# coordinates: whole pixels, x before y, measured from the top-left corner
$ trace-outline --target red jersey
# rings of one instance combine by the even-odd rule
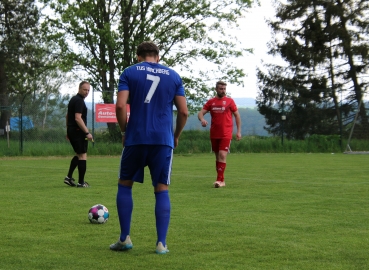
[[[211,117],[210,138],[215,139],[225,138],[226,139],[232,139],[233,127],[233,119],[232,117],[233,113],[237,111],[237,107],[233,99],[228,97],[220,98],[216,97],[209,100],[203,107],[203,109],[210,112]]]

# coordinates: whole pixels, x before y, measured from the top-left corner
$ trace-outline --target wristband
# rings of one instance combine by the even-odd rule
[[[88,131],[87,133],[85,133],[86,136],[90,134]]]

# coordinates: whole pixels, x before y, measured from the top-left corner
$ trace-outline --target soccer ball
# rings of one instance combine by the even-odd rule
[[[88,219],[89,219],[91,223],[97,224],[101,224],[106,223],[109,217],[109,212],[107,208],[103,205],[102,204],[98,204],[91,207],[88,214]]]

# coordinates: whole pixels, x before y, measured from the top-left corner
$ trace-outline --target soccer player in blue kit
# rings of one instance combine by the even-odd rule
[[[144,183],[144,167],[148,166],[150,173],[156,201],[155,208],[157,238],[156,245],[156,253],[163,254],[169,252],[166,242],[166,238],[169,225],[171,208],[168,187],[170,183],[173,154],[173,150],[178,144],[179,138],[188,118],[188,109],[181,78],[175,71],[159,63],[159,49],[153,42],[143,42],[138,46],[136,51],[138,63],[125,69],[121,75],[119,81],[116,108],[116,114],[122,135],[123,150],[121,158],[116,202],[120,225],[120,236],[117,242],[109,246],[111,250],[121,251],[131,249],[133,246],[130,237],[131,218],[133,209],[132,189],[134,182]],[[173,103],[177,110],[176,125],[173,133]],[[127,107],[128,101],[130,106],[130,116],[127,124]]]

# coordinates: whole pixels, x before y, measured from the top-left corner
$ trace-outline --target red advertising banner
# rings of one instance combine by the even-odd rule
[[[95,107],[95,121],[98,122],[117,123],[117,120],[115,110],[115,104],[96,104]],[[130,115],[130,108],[128,103],[127,106],[127,123]]]

